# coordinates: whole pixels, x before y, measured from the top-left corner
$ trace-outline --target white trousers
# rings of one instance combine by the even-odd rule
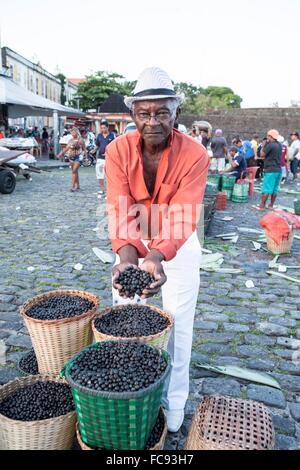
[[[165,388],[163,398],[163,406],[168,410],[179,410],[184,409],[189,392],[189,368],[191,353],[193,334],[193,325],[196,305],[200,283],[200,274],[201,248],[196,232],[195,231],[178,251],[176,256],[172,260],[162,263],[168,281],[162,287],[163,309],[172,314],[175,320],[175,325],[170,337],[168,347],[168,351],[171,357],[171,373]],[[146,300],[141,301],[137,296],[132,300],[120,297],[117,290],[113,288],[113,305],[122,304],[146,303]],[[118,255],[115,264],[119,263]],[[139,260],[140,265],[143,260]]]
[[[210,169],[212,171],[216,171],[216,170],[220,171],[224,171],[225,167],[225,158],[211,158],[211,162]]]

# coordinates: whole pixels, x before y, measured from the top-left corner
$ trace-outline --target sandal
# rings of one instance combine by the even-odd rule
[[[257,205],[258,206],[252,206],[253,208],[259,211],[263,211],[266,210],[266,207],[262,207]]]

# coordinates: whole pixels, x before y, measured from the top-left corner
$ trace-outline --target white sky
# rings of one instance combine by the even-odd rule
[[[242,107],[266,107],[277,101],[280,106],[289,106],[291,100],[300,100],[299,78],[300,74],[299,42],[300,24],[300,0],[148,0],[116,0],[110,1],[92,0],[0,0],[0,17],[2,45],[7,46],[29,59],[36,58],[49,71],[54,73],[57,66],[67,77],[82,77],[98,70],[106,70],[120,73],[130,80],[134,80],[146,66],[159,66],[166,70],[174,81],[184,81],[205,87],[209,85],[229,86],[243,98]]]

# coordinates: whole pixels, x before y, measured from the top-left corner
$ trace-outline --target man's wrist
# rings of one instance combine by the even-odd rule
[[[120,263],[129,263],[136,264],[138,260],[138,253],[136,248],[132,245],[125,245],[118,250],[118,254],[120,258]]]
[[[147,260],[151,260],[161,262],[165,260],[165,259],[164,255],[158,250],[155,249],[151,250],[150,251],[146,256],[145,259]]]

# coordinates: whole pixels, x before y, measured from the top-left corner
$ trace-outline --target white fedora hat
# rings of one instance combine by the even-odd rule
[[[133,96],[127,97],[124,98],[124,102],[129,109],[131,109],[134,102],[139,101],[162,99],[171,98],[176,99],[179,105],[183,103],[184,99],[184,94],[177,95],[175,91],[171,80],[167,73],[163,70],[157,67],[150,67],[143,70],[143,72],[139,76],[134,90],[133,91]]]

